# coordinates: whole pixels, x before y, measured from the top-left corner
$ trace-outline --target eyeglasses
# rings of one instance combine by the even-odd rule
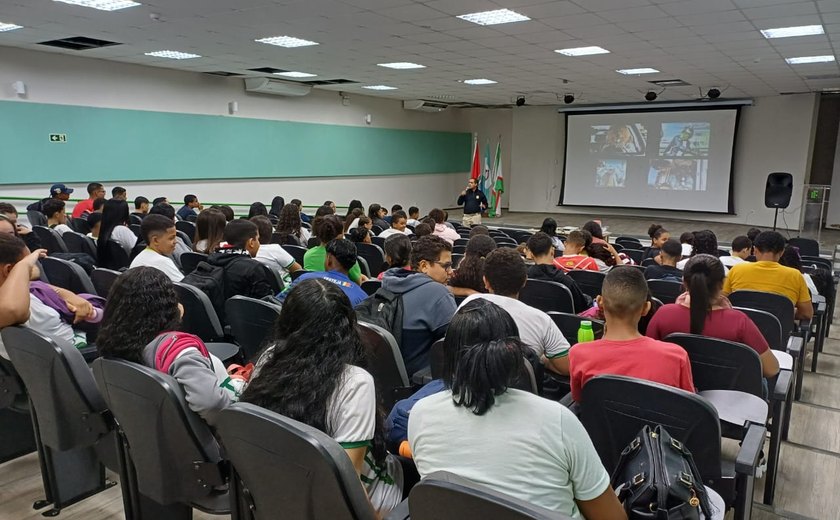
[[[450,270],[453,268],[453,264],[450,260],[450,262],[444,262],[436,261],[432,263],[434,263],[439,265],[445,270]]]

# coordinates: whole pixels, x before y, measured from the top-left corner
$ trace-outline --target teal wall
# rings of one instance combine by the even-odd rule
[[[254,178],[455,173],[470,171],[471,134],[466,133],[388,129],[264,120],[230,117],[0,101],[0,184],[22,184],[64,182]],[[50,143],[49,135],[66,134],[67,142]]]

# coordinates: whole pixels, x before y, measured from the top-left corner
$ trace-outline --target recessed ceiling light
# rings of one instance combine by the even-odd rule
[[[255,40],[256,42],[268,44],[282,47],[291,48],[316,45],[320,43],[289,36],[276,36],[274,37],[268,37]]]
[[[157,51],[145,53],[145,55],[149,56],[179,60],[186,59],[200,58],[201,56],[196,54],[167,50],[163,50],[161,51]]]
[[[619,69],[615,71],[625,75],[629,75],[648,74],[661,72],[659,70],[652,68],[647,67],[645,68]]]
[[[14,24],[12,23],[6,23],[0,22],[0,32],[5,32],[23,28],[23,26]]]
[[[369,85],[367,86],[363,86],[362,88],[370,90],[382,91],[391,90],[395,90],[398,88],[396,87],[384,85]]]
[[[610,51],[605,49],[598,46],[590,46],[586,47],[582,47],[561,49],[555,50],[555,52],[568,56],[578,56],[593,55],[610,53]]]
[[[278,72],[274,73],[275,75],[293,78],[303,78],[316,77],[316,74],[309,73],[296,71],[289,71],[285,72]]]
[[[815,35],[820,35],[824,34],[824,29],[822,25],[810,25],[808,26],[802,26],[788,27],[765,29],[760,31],[764,37],[769,39],[774,38],[780,38],[804,36]]]
[[[531,18],[507,9],[500,9],[489,11],[472,13],[456,16],[458,18],[481,25],[492,25],[516,22],[527,21]]]
[[[835,57],[832,55],[823,55],[819,56],[810,56],[798,57],[786,58],[785,61],[789,64],[805,64],[818,63],[831,62],[835,61]]]
[[[140,3],[129,0],[53,0],[58,2],[92,8],[105,11],[113,11],[141,5]]]
[[[411,69],[417,69],[426,68],[426,66],[420,64],[408,62],[396,62],[392,63],[381,63],[376,65],[387,68],[404,70]]]
[[[463,83],[471,85],[485,85],[496,84],[497,82],[493,80],[482,78],[478,78],[480,79],[474,79],[464,80]]]

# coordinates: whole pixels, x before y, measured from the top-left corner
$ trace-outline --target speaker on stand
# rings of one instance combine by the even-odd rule
[[[784,209],[788,207],[791,199],[793,188],[793,174],[782,172],[773,172],[768,175],[765,190],[765,207],[775,209],[773,231],[776,231],[778,214],[779,209]]]

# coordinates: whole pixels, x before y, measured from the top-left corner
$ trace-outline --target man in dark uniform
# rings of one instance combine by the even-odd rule
[[[462,224],[465,226],[481,225],[481,214],[488,206],[487,200],[485,194],[478,188],[476,179],[470,178],[468,182],[468,186],[461,193],[457,200],[458,205],[463,205],[463,214]]]

